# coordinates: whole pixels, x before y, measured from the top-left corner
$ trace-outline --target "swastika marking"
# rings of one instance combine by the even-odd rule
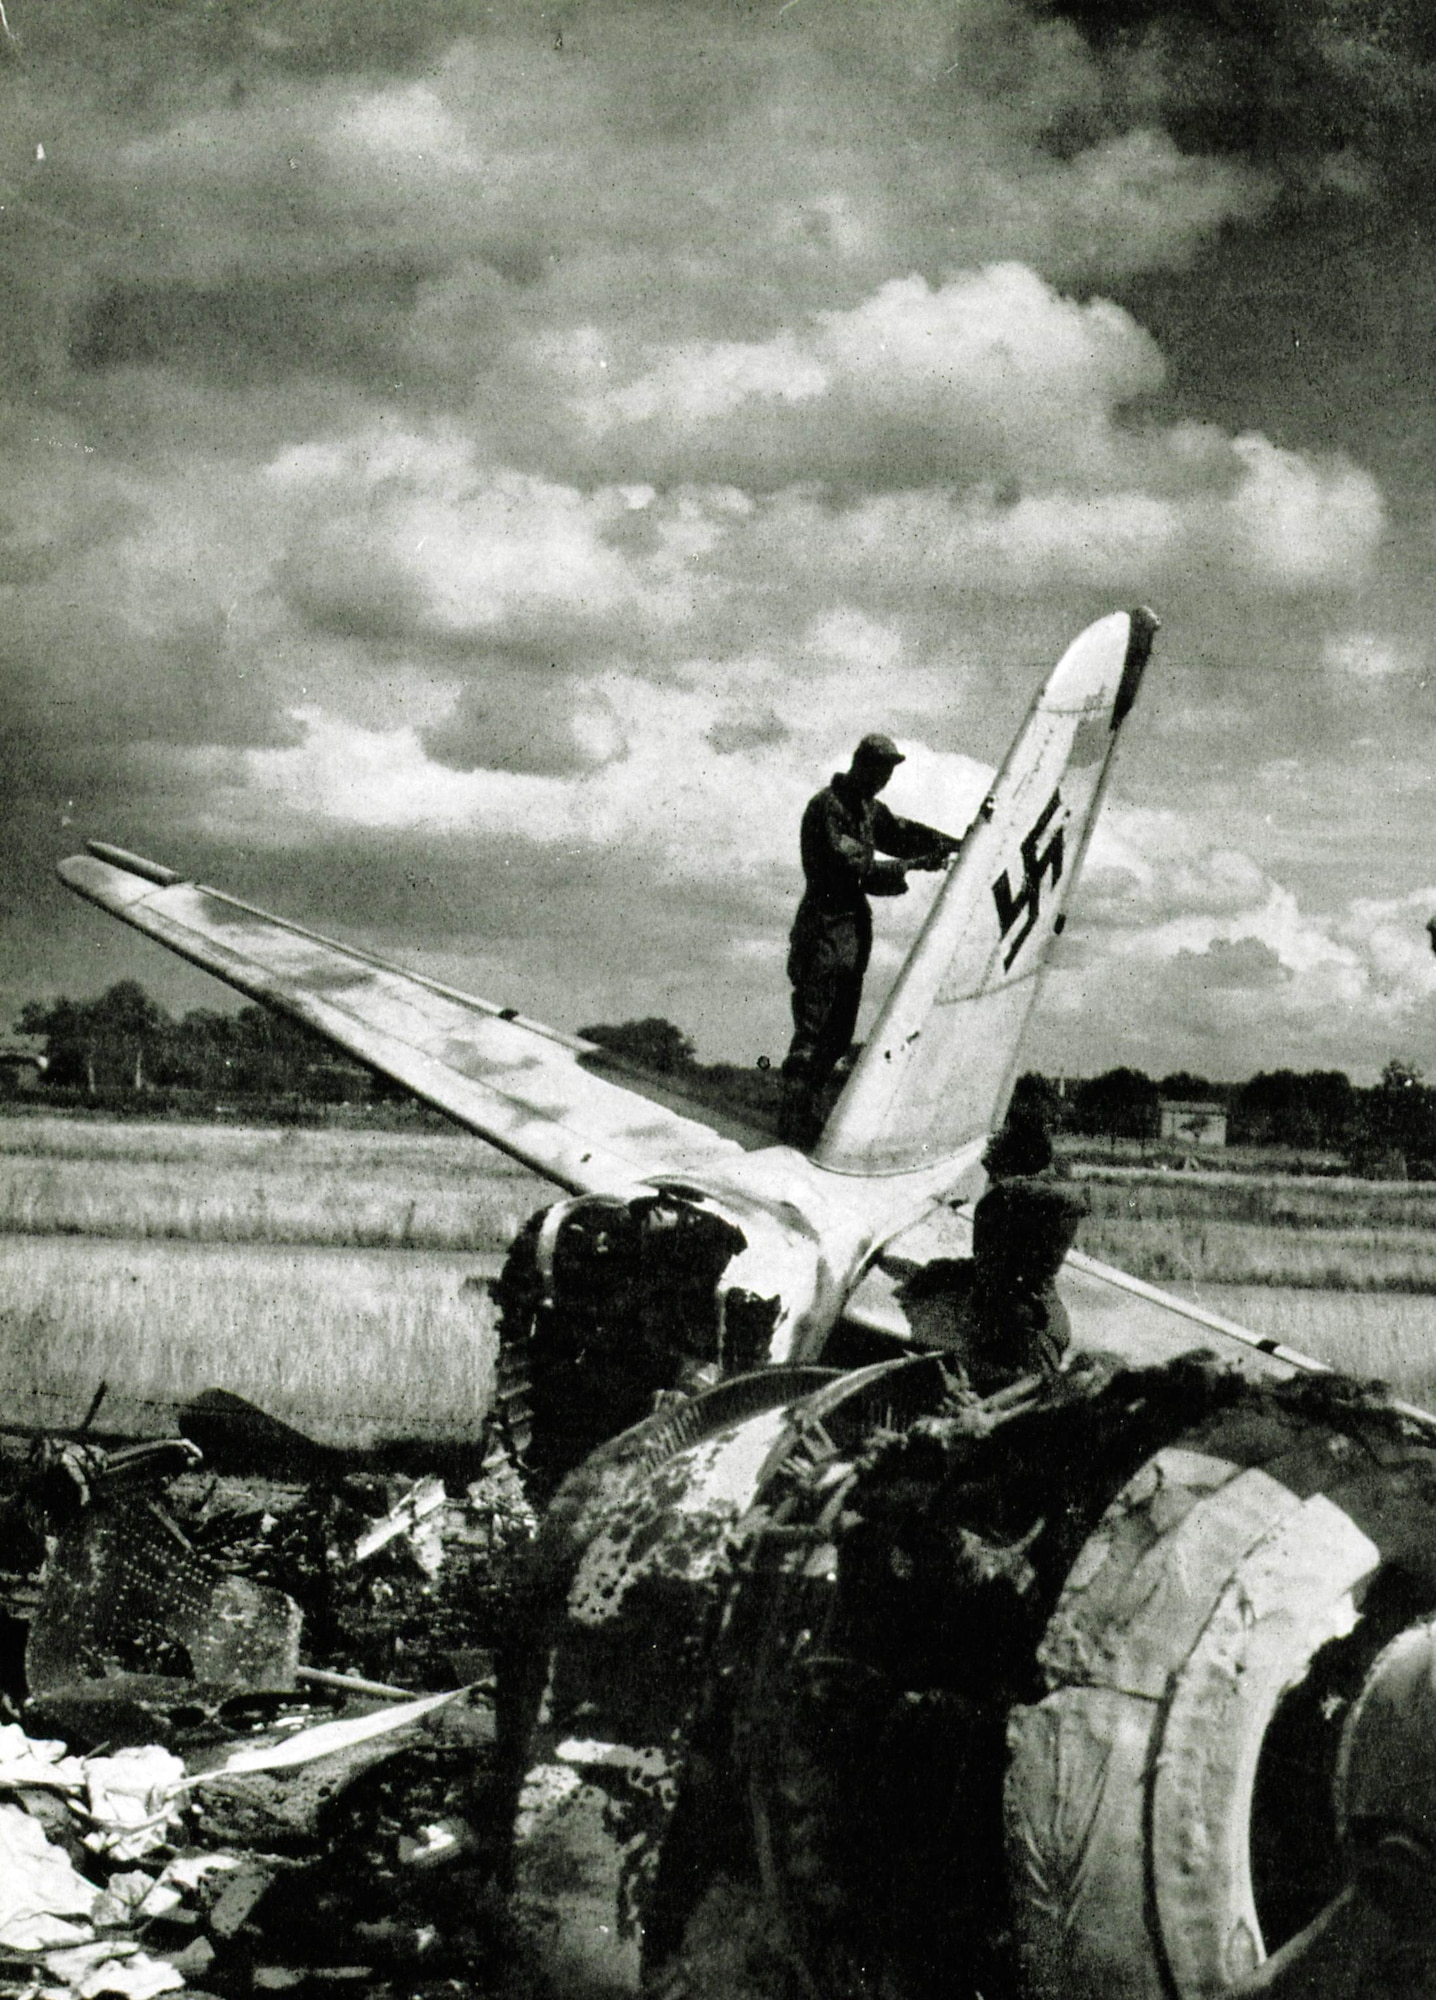
[[[1064,826],[1059,824],[1043,849],[1038,845],[1061,805],[1060,790],[1056,790],[1021,844],[1023,875],[1017,892],[1013,891],[1006,871],[991,885],[1003,940],[1021,920],[1021,927],[1004,957],[1004,971],[1008,970],[1039,919],[1043,879],[1048,878],[1054,887],[1061,878],[1064,861]]]

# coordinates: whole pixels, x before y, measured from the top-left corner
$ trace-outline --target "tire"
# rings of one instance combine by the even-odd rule
[[[1226,1989],[1311,1918],[1340,1884],[1329,1788],[1342,1716],[1380,1646],[1436,1598],[1436,1513],[1430,1445],[1398,1439],[1388,1412],[1377,1463],[1343,1426],[1305,1422],[1267,1407],[1262,1416],[1159,1451],[1125,1487],[1078,1555],[1038,1651],[1049,1694],[1010,1713],[1004,1820],[1017,1943],[1026,1989],[1040,2000],[1203,2000]]]

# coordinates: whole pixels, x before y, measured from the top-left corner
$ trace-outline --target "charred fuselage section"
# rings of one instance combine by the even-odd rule
[[[1345,1715],[1389,1639],[1436,1609],[1436,1444],[1384,1400],[1335,1381],[1255,1382],[1196,1354],[1159,1368],[1087,1365],[978,1400],[929,1356],[825,1379],[749,1376],[655,1417],[599,1452],[560,1491],[543,1529],[521,1678],[510,1685],[520,1910],[534,1914],[551,1974],[565,1994],[933,1996],[1185,2000],[1220,1991],[1315,1914],[1342,1879],[1330,1784]]]
[[[500,1345],[498,1410],[510,1444],[537,1494],[545,1495],[597,1446],[647,1417],[664,1394],[689,1395],[765,1362],[781,1303],[724,1278],[749,1243],[742,1228],[700,1197],[656,1187],[628,1197],[586,1196],[535,1213],[516,1238],[495,1287]]]

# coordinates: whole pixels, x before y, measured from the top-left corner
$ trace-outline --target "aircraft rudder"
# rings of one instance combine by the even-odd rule
[[[1145,606],[1099,619],[1077,636],[1047,678],[890,994],[813,1156],[819,1165],[840,1173],[884,1175],[930,1169],[979,1137],[999,1118],[1017,1063],[1020,1041],[1101,801],[1113,748],[1148,665],[1158,621]]]
[[[1135,702],[1161,622],[1148,606],[1138,605],[1129,614],[1129,636],[1122,677],[1113,707],[1111,725],[1113,732],[1119,729]]]

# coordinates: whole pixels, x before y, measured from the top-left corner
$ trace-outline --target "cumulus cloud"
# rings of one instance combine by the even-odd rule
[[[482,991],[509,965],[552,1003],[588,974],[626,1011],[694,1005],[721,1047],[784,1015],[781,946],[797,887],[794,828],[805,797],[872,727],[908,748],[893,804],[959,832],[1045,670],[1078,627],[1113,604],[1152,599],[1169,620],[1120,779],[1182,811],[1116,820],[1083,888],[1084,990],[1148,979],[1153,1022],[1233,1009],[1400,1010],[1426,973],[1403,954],[1400,911],[1369,919],[1296,883],[1335,815],[1305,756],[1359,688],[1375,713],[1410,689],[1423,619],[1389,592],[1398,503],[1372,469],[1263,409],[1201,410],[1140,285],[1264,228],[1299,173],[1231,128],[1232,85],[1212,70],[1209,118],[1181,120],[1181,52],[1134,0],[1123,36],[1013,0],[790,7],[610,0],[546,11],[460,0],[379,12],[358,2],[117,10],[84,0],[11,0],[28,63],[9,72],[0,157],[0,449],[8,466],[0,533],[7,881],[43,877],[73,818],[140,848],[186,848],[223,880],[237,850],[274,904],[290,883],[325,928],[324,868],[335,914],[435,953],[467,925],[504,945],[468,953]],[[1285,849],[1246,839],[1218,814],[1246,789],[1279,806]],[[896,962],[928,886],[882,914],[879,967]],[[586,924],[634,943],[564,970],[554,970]],[[1188,961],[1254,974],[1268,951],[1289,976],[1271,985],[1192,977]],[[1380,175],[1359,132],[1343,139],[1350,193]],[[592,1018],[610,1003],[589,990],[558,1018]],[[1286,754],[1301,780],[1251,775]]]
[[[654,686],[611,674],[590,691],[623,737],[623,754],[581,772],[514,758],[464,770],[440,760],[413,728],[374,729],[304,706],[292,712],[299,740],[283,747],[253,750],[229,765],[227,785],[211,765],[204,824],[210,836],[226,825],[237,839],[283,843],[305,825],[465,831],[554,849],[615,848],[665,876],[700,882],[737,875],[786,895],[797,880],[794,830],[806,799],[850,753],[849,726],[793,707],[785,720],[772,713],[749,718],[742,745],[745,762],[735,790],[731,733],[739,722],[728,700],[708,690]],[[959,754],[941,754],[915,744],[888,794],[896,811],[962,831],[991,781],[991,767]]]
[[[1329,581],[1346,582],[1365,576],[1385,524],[1381,492],[1369,474],[1339,457],[1318,464],[1253,435],[1235,438],[1231,448],[1243,467],[1243,478],[1226,505],[1233,559],[1257,576],[1294,589],[1318,587]]]
[[[1058,12],[1080,26],[1097,56],[1116,103],[1158,117],[1186,150],[1233,154],[1264,163],[1296,188],[1331,187],[1365,201],[1418,188],[1431,159],[1427,104],[1434,79],[1428,17],[1421,0],[1351,0],[1337,7],[1290,8],[1277,0],[1256,0],[1240,9],[1167,8],[1150,0],[1059,0]]]
[[[1322,645],[1322,662],[1333,674],[1356,681],[1377,684],[1422,666],[1425,662],[1400,640],[1369,631],[1329,633]]]
[[[295,507],[295,538],[283,566],[283,582],[295,606],[321,626],[404,633],[418,629],[438,638],[507,635],[535,640],[577,622],[596,629],[618,617],[666,628],[682,622],[694,606],[691,558],[711,531],[680,506],[631,537],[646,545],[637,561],[624,549],[624,517],[647,509],[646,495],[612,488],[588,493],[510,467],[485,465],[472,444],[451,435],[363,435],[332,447],[300,447],[271,468],[276,489]]]
[[[1136,813],[1119,808],[1094,841],[1094,868],[1079,887],[1070,932],[1090,948],[1061,964],[1048,989],[1037,1044],[1048,1061],[1090,1067],[1095,1022],[1122,1018],[1132,1061],[1150,1051],[1148,1067],[1170,1069],[1173,1060],[1212,1077],[1237,1077],[1259,1067],[1340,1067],[1371,1075],[1394,1049],[1422,1045],[1436,996],[1436,969],[1423,924],[1436,902],[1436,889],[1420,889],[1392,899],[1356,898],[1327,908],[1310,907],[1247,854],[1203,849],[1184,813]]]
[[[1193,845],[1191,827],[1171,814],[1146,816],[1145,829],[1136,815],[1130,816],[1124,836],[1103,835],[1107,830],[1100,825],[1079,890],[1081,911],[1085,921],[1106,927],[1143,929],[1185,917],[1227,918],[1260,905],[1270,887],[1269,878],[1250,856],[1239,851]],[[1161,851],[1174,834],[1181,843]]]
[[[1235,940],[1215,939],[1201,954],[1183,948],[1174,955],[1172,965],[1179,977],[1192,978],[1206,986],[1247,991],[1264,990],[1287,983],[1293,976],[1276,950],[1256,937],[1247,936]]]
[[[575,412],[601,437],[618,428],[655,427],[646,449],[663,459],[681,450],[687,463],[709,464],[715,475],[758,477],[764,485],[820,469],[830,477],[870,476],[888,485],[1019,473],[1042,461],[1056,480],[1066,474],[1101,479],[1110,472],[1112,410],[1161,384],[1162,362],[1154,344],[1125,312],[1100,299],[1084,304],[1062,297],[1026,266],[1007,264],[962,274],[936,287],[918,275],[888,281],[848,311],[817,313],[802,328],[785,328],[764,344],[692,343],[638,356],[639,371],[625,382],[606,381],[574,396]],[[621,370],[623,357],[596,356],[605,377]]]

